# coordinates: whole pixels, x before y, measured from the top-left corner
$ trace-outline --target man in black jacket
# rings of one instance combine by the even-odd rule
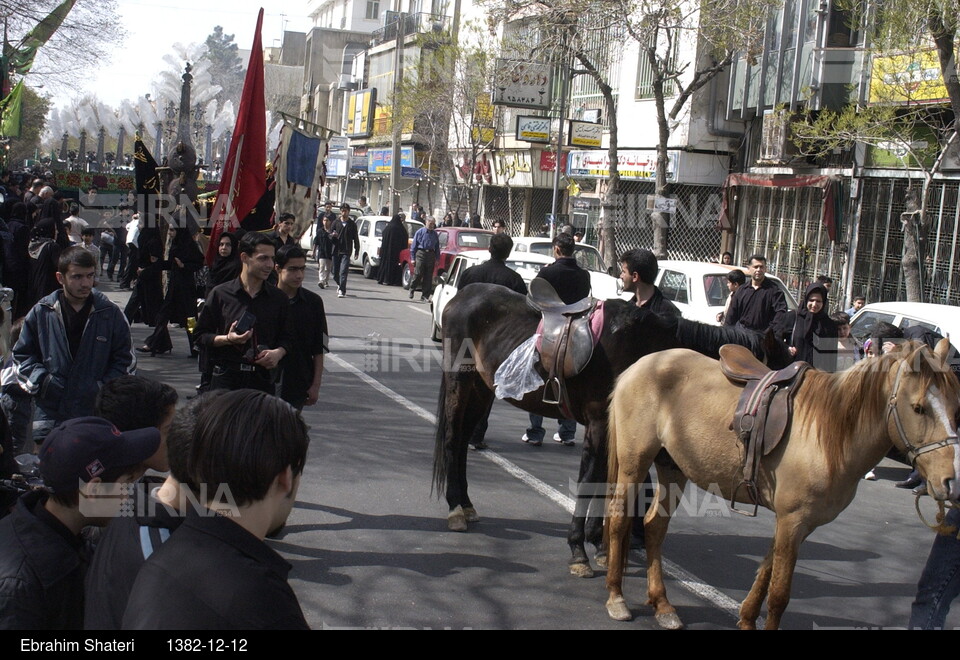
[[[527,287],[519,273],[508,267],[505,262],[513,248],[513,240],[508,234],[497,234],[492,237],[488,248],[491,256],[487,262],[470,267],[464,272],[459,281],[459,290],[472,283],[488,283],[501,285],[523,295],[527,295]]]
[[[552,286],[564,303],[571,304],[589,296],[591,291],[590,273],[579,266],[574,256],[575,241],[572,235],[563,232],[556,235],[553,240],[553,247],[555,262],[541,269],[537,276],[546,280]],[[545,435],[542,424],[543,416],[529,414],[530,426],[522,437],[522,441],[534,446],[540,446]],[[565,446],[575,446],[574,438],[576,431],[576,420],[560,419],[559,424],[559,432],[554,435],[554,440]]]
[[[286,578],[292,567],[263,540],[279,532],[292,509],[305,463],[309,440],[305,423],[297,412],[284,401],[261,392],[242,390],[223,394],[202,411],[196,421],[188,463],[191,482],[207,486],[202,508],[189,512],[175,534],[147,559],[136,578],[123,619],[122,629],[183,630],[275,630],[308,628],[298,601]]]
[[[352,251],[354,260],[359,257],[360,245],[357,226],[350,214],[350,207],[347,203],[340,206],[341,216],[333,225],[333,231],[329,234],[335,243],[334,256],[334,278],[338,286],[338,298],[346,297],[346,285],[350,263],[350,255]]]
[[[120,433],[109,421],[96,417],[80,417],[65,422],[49,432],[40,454],[40,472],[46,487],[53,492],[33,491],[21,497],[12,513],[0,521],[0,630],[69,630],[82,628],[84,607],[83,568],[90,553],[80,535],[86,525],[105,525],[109,517],[120,513],[116,487],[104,493],[102,489],[111,484],[128,484],[139,478],[148,467],[158,468],[161,450],[160,433],[156,427]]]
[[[458,286],[461,290],[468,285],[476,283],[489,283],[503,286],[523,295],[527,295],[527,287],[519,273],[510,268],[504,263],[513,248],[513,241],[511,237],[504,233],[493,235],[489,245],[490,259],[484,263],[473,266],[467,269],[460,278]],[[469,442],[470,446],[477,450],[487,449],[487,445],[484,440],[488,425],[488,419],[493,402],[491,399],[490,407],[477,425]]]

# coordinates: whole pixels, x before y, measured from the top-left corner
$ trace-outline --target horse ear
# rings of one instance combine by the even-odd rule
[[[951,347],[949,339],[943,338],[938,341],[933,353],[939,358],[941,365],[947,364]]]

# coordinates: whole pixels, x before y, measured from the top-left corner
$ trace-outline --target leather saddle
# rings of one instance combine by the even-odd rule
[[[795,362],[778,371],[770,370],[753,355],[748,348],[738,345],[728,344],[719,349],[721,371],[730,381],[743,387],[730,428],[737,432],[738,439],[743,449],[743,475],[731,498],[731,510],[749,516],[756,516],[760,501],[756,480],[761,458],[775,449],[787,433],[792,417],[793,399],[810,364],[803,362]],[[737,496],[742,488],[746,489],[754,505],[753,512],[736,509]]]
[[[528,293],[528,303],[542,313],[541,339],[539,347],[540,363],[547,375],[543,398],[544,403],[561,406],[563,413],[572,415],[566,393],[565,380],[574,377],[582,371],[592,358],[595,343],[589,317],[598,303],[592,296],[570,304],[563,302],[553,287],[544,278],[534,278],[530,283]]]

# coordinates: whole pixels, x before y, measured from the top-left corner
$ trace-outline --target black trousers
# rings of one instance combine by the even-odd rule
[[[213,369],[210,390],[221,389],[232,390],[245,389],[252,389],[275,395],[276,387],[271,372],[258,366],[252,371],[242,371],[235,366],[225,366],[215,365]]]

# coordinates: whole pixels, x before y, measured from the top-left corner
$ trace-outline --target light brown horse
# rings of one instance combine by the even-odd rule
[[[739,628],[754,629],[764,599],[768,606],[766,629],[777,629],[789,599],[799,545],[814,529],[833,520],[853,499],[863,475],[884,457],[892,444],[905,451],[927,481],[930,493],[938,500],[957,499],[960,462],[955,424],[960,384],[945,363],[950,343],[943,339],[935,350],[909,343],[882,357],[863,360],[847,371],[833,374],[809,370],[795,395],[793,420],[783,441],[763,459],[756,479],[762,505],[777,515],[773,543],[740,610]],[[676,628],[683,626],[666,595],[662,577],[661,548],[677,498],[664,498],[664,493],[681,493],[688,480],[730,499],[742,472],[741,449],[730,423],[742,388],[724,377],[717,361],[683,348],[644,356],[617,380],[609,411],[609,489],[605,540],[609,543],[608,612],[615,620],[629,620],[632,615],[622,595],[622,580],[627,558],[630,517],[622,514],[629,502],[626,487],[639,485],[652,463],[657,462],[658,496],[644,520],[649,602],[661,627]]]

